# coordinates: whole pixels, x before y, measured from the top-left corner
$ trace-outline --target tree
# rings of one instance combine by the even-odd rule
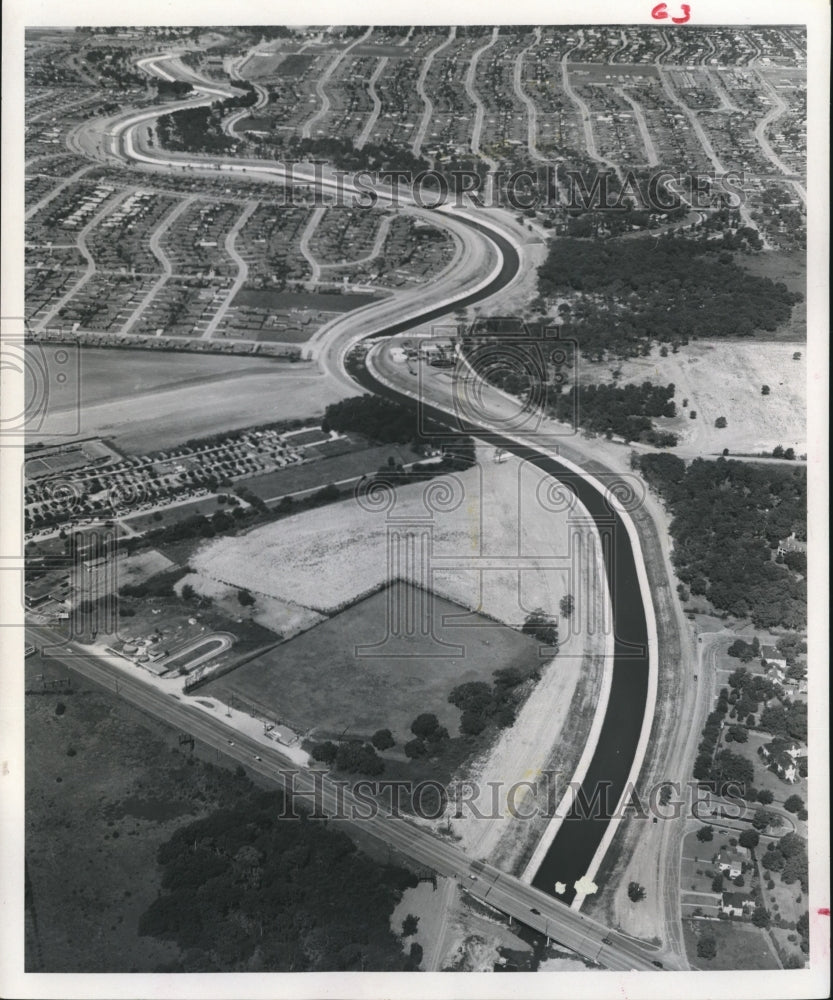
[[[628,886],[627,893],[630,900],[635,903],[644,900],[646,896],[646,890],[638,883],[634,881],[631,881]]]
[[[311,752],[313,759],[327,764],[331,764],[335,761],[338,749],[336,744],[330,741],[325,741],[314,746]]]
[[[420,739],[416,738],[405,743],[403,748],[405,753],[409,758],[414,759],[426,756],[427,754],[427,749],[424,742]]]
[[[788,812],[797,813],[804,809],[805,804],[803,799],[798,794],[793,794],[786,799],[784,803],[784,807]]]
[[[745,743],[748,739],[748,731],[743,725],[732,725],[727,729],[725,738],[727,742]]]
[[[431,713],[422,713],[415,718],[410,727],[412,733],[417,737],[422,739],[431,738],[439,728],[439,722],[435,714]]]
[[[188,601],[192,600],[195,596],[195,591],[192,585],[188,584],[184,584],[182,588],[181,595],[184,600]]]
[[[255,599],[248,589],[239,589],[237,595],[238,601],[243,606],[251,606],[255,604]]]
[[[752,825],[756,830],[763,831],[769,826],[773,819],[772,813],[762,808],[758,808],[755,812],[752,821]]]
[[[559,605],[561,613],[564,617],[570,617],[574,610],[574,600],[571,594],[566,594],[561,600]]]
[[[738,887],[743,887],[745,884],[744,875],[740,874],[733,879],[733,884]]]
[[[770,389],[769,385],[764,384],[766,385],[762,385],[761,391],[762,395],[766,396],[770,394]]]
[[[700,842],[708,842],[713,840],[714,828],[710,825],[704,825],[697,831],[696,836]]]
[[[716,957],[717,953],[717,942],[715,937],[710,934],[705,934],[698,939],[697,946],[697,956],[706,960],[710,960]]]
[[[715,419],[715,427],[721,429],[727,427],[727,420],[724,415]]]
[[[745,830],[739,835],[738,842],[740,846],[750,849],[757,847],[760,839],[759,833],[754,830]]]
[[[766,908],[760,905],[757,905],[752,916],[752,923],[759,928],[768,928],[770,924],[771,920],[769,912]]]
[[[532,635],[542,643],[552,646],[558,646],[558,632],[555,620],[542,609],[538,607],[526,617],[522,630],[525,634]]]
[[[395,746],[395,741],[391,732],[389,729],[380,729],[375,732],[371,741],[376,749],[382,751],[389,749]]]
[[[419,917],[412,914],[408,914],[403,921],[402,930],[402,936],[405,937],[410,936],[416,933],[419,921]]]
[[[723,889],[723,877],[722,873],[718,873],[714,876],[711,887],[713,892],[718,893],[722,893]]]

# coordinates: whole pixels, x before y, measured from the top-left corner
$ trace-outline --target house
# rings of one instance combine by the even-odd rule
[[[748,851],[744,848],[731,849],[724,850],[719,853],[717,863],[718,867],[721,872],[728,872],[729,877],[733,879],[742,874],[743,868],[743,864],[747,861],[749,856]]]
[[[761,646],[761,656],[762,664],[768,668],[779,668],[786,671],[787,663],[786,658],[777,648],[767,645]]]
[[[750,913],[755,910],[755,902],[752,896],[746,893],[734,892],[724,892],[721,897],[720,912],[733,917],[737,916],[741,917]]]
[[[797,762],[799,758],[806,758],[808,750],[794,741],[776,739],[760,747],[758,753],[774,772],[785,781],[792,783],[799,778]]]

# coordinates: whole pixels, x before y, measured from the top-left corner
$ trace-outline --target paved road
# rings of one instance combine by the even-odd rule
[[[326,84],[341,63],[351,50],[366,40],[374,30],[372,25],[364,34],[358,37],[335,57],[316,83],[316,92],[321,105],[304,125],[301,132],[301,137],[305,139],[311,138],[313,129],[326,115],[330,108],[331,103],[326,91]]]
[[[456,36],[456,27],[450,27],[448,38],[428,53],[423,62],[416,84],[416,89],[424,104],[424,112],[412,144],[412,151],[415,156],[419,156],[433,112],[433,104],[425,89],[425,82],[432,63],[436,55],[449,46]]]
[[[171,262],[161,245],[161,239],[174,222],[196,201],[196,196],[191,196],[183,200],[172,209],[163,219],[151,235],[149,243],[151,251],[163,267],[163,272],[124,324],[120,332],[127,335],[161,289],[173,274]]]
[[[259,202],[253,201],[246,205],[243,211],[227,234],[225,240],[225,250],[235,263],[237,267],[237,275],[226,297],[211,319],[202,335],[202,339],[210,340],[228,310],[231,306],[237,294],[244,285],[248,277],[248,265],[236,249],[235,243],[238,234],[258,206]]]
[[[300,770],[268,738],[256,739],[226,725],[223,715],[213,715],[182,698],[161,692],[130,673],[119,671],[84,651],[83,647],[66,645],[67,652],[50,652],[50,657],[108,690],[115,690],[128,701],[280,785],[292,780],[295,798],[314,804],[326,815],[348,814],[352,823],[413,860],[445,876],[456,878],[470,895],[493,906],[574,951],[612,970],[654,971],[658,950],[644,947],[560,903],[552,897],[491,866],[470,860],[461,850],[402,819],[384,815],[366,817],[368,806],[322,773]],[[44,627],[29,627],[27,633],[40,648],[53,646],[57,634]]]

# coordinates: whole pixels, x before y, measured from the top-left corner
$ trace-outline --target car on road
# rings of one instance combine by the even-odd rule
[[[233,746],[235,745],[233,741],[231,740],[227,740],[228,745]]]
[[[256,755],[254,755],[254,759],[257,761],[261,761],[262,759],[260,756]]]
[[[531,911],[533,914],[540,915],[540,911],[539,910],[535,908],[531,908]]]
[[[611,939],[612,938],[606,937],[600,942],[604,945],[610,945],[613,943]]]
[[[652,960],[652,964],[656,967],[661,969],[664,968],[663,963],[657,960]]]

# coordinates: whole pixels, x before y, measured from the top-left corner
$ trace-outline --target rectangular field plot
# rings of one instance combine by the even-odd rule
[[[209,683],[201,690],[222,700],[233,696],[280,719],[300,733],[314,728],[317,739],[341,735],[347,726],[350,736],[370,736],[377,728],[390,728],[399,743],[410,739],[409,725],[420,712],[434,712],[452,736],[459,732],[459,711],[446,700],[453,687],[472,680],[491,683],[494,670],[515,665],[525,673],[536,667],[538,643],[529,637],[478,616],[467,616],[473,624],[455,628],[444,623],[444,618],[465,613],[461,606],[399,582],[353,605],[287,643],[243,665],[223,677]],[[412,635],[386,638],[388,621],[394,623],[404,614],[415,626]]]

